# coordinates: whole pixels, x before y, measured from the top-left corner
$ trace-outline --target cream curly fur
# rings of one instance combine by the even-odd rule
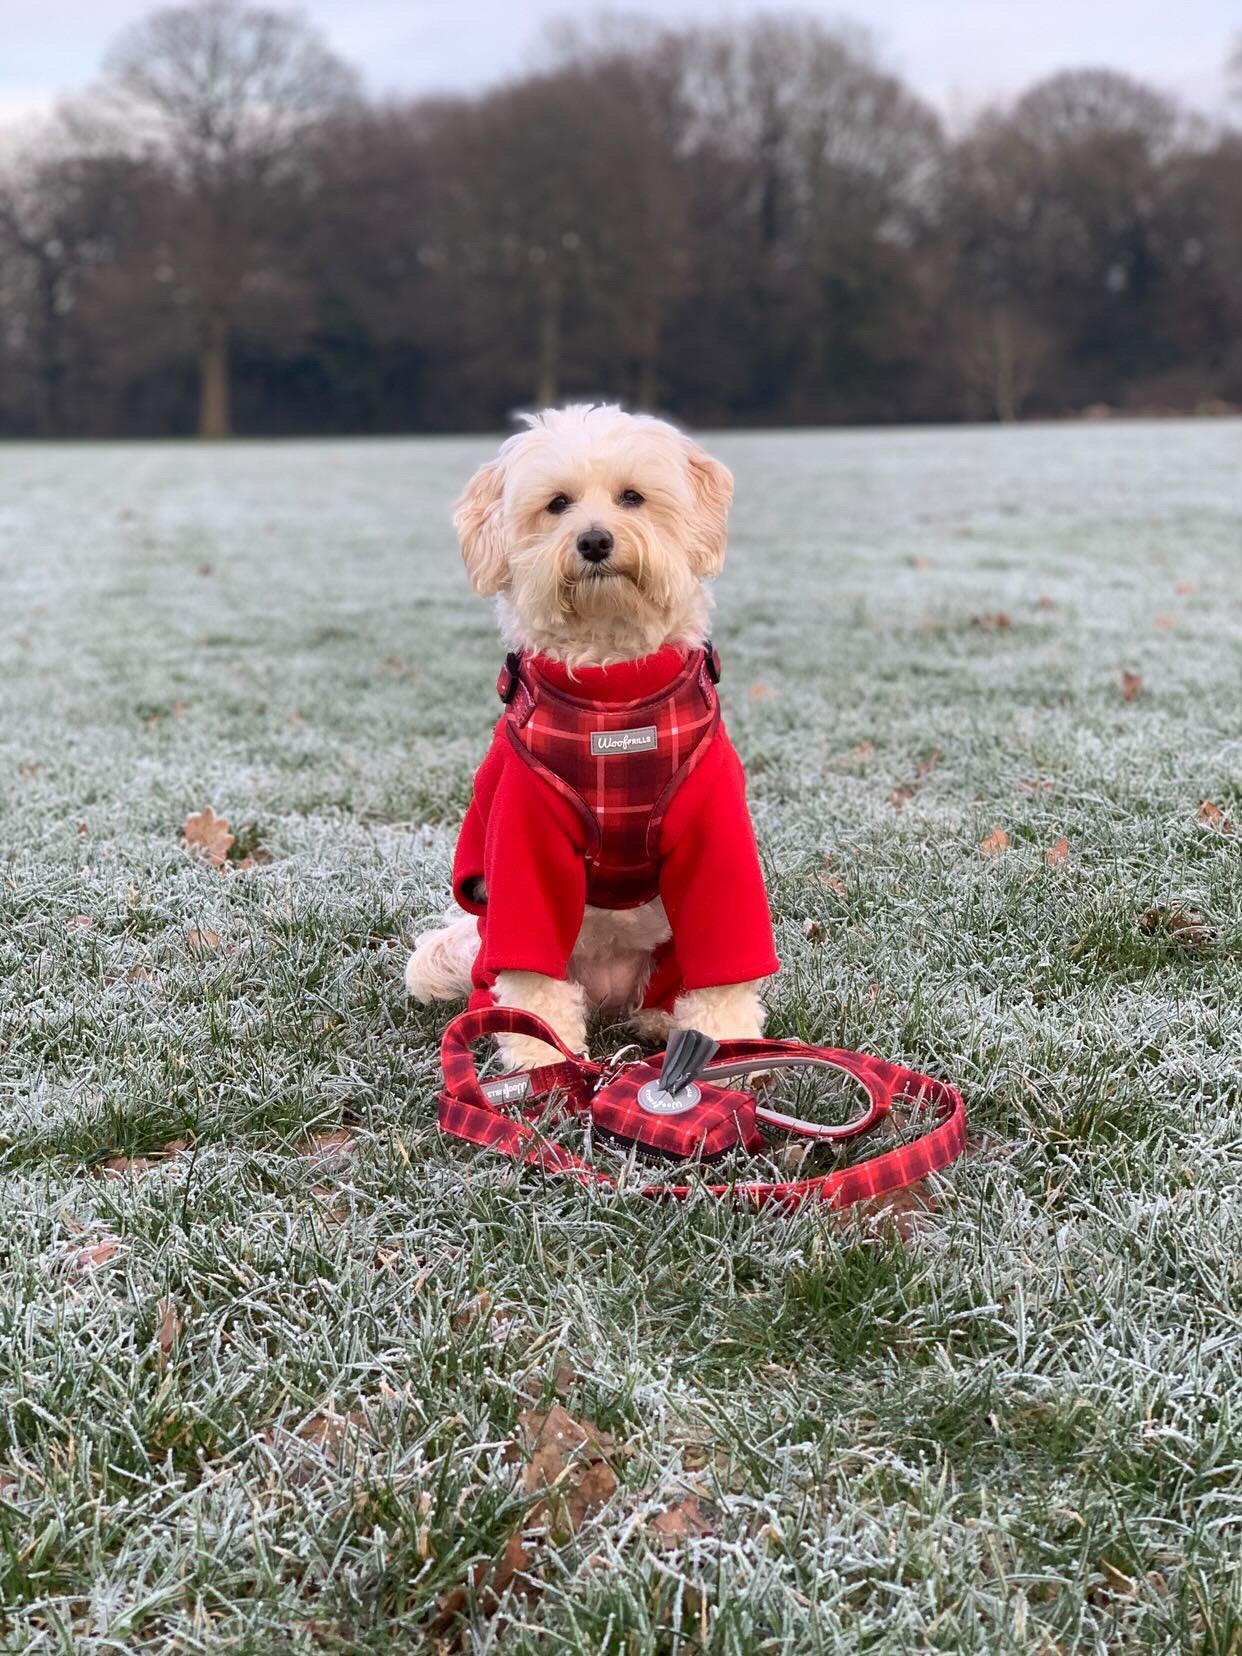
[[[503,635],[511,648],[541,653],[572,667],[605,665],[650,654],[667,644],[694,646],[707,638],[711,598],[705,583],[723,567],[732,479],[726,468],[668,423],[605,406],[581,405],[526,417],[526,427],[473,476],[454,518],[470,580],[481,595],[497,597]],[[662,1041],[671,1024],[695,1027],[717,1038],[752,1038],[762,1033],[764,1017],[758,981],[699,989],[682,994],[671,1014],[638,1010],[651,971],[652,951],[669,937],[667,918],[659,901],[629,911],[587,909],[565,982],[529,972],[503,972],[496,982],[497,1001],[544,1017],[572,1050],[585,1050],[587,1016],[599,1006],[630,1013],[641,1034]],[[464,916],[420,936],[404,972],[409,993],[422,1001],[454,999],[468,992],[478,941],[475,920]],[[608,528],[615,546],[605,568],[585,563],[576,550],[577,536],[587,526]],[[549,1062],[552,1050],[538,1041],[509,1036],[503,1044],[504,1058],[516,1068]],[[640,480],[644,510],[627,510],[619,496]],[[563,513],[550,518],[546,502],[561,492],[573,503]]]

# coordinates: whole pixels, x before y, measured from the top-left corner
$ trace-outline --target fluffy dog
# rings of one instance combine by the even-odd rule
[[[739,762],[720,722],[714,684],[720,667],[709,642],[710,581],[723,567],[732,479],[726,468],[668,423],[608,406],[575,406],[531,416],[467,485],[454,519],[469,577],[480,596],[497,598],[502,632],[510,651],[498,688],[506,704],[458,841],[453,891],[467,915],[420,937],[406,967],[407,989],[420,1000],[458,998],[521,1007],[545,1019],[572,1050],[586,1050],[588,1014],[601,1006],[630,1014],[642,1034],[661,1039],[672,1024],[692,1026],[720,1039],[762,1034],[761,981],[778,968]],[[555,1056],[543,1042],[509,1036],[501,1045],[509,1065],[530,1068]]]

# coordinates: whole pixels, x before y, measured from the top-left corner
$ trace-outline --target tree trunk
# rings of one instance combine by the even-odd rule
[[[994,405],[998,420],[1003,423],[1011,423],[1017,420],[1017,405],[1013,340],[1009,317],[998,307],[994,307],[992,315],[994,377]]]
[[[64,360],[62,348],[63,325],[58,300],[56,274],[47,262],[41,262],[39,269],[39,287],[41,334],[42,397],[41,422],[43,435],[59,436],[64,434]]]
[[[560,309],[561,287],[559,278],[550,272],[541,293],[536,401],[538,408],[554,407],[559,398],[560,351]]]
[[[230,353],[228,324],[225,315],[214,313],[208,318],[199,359],[199,436],[203,438],[224,438],[231,435]]]

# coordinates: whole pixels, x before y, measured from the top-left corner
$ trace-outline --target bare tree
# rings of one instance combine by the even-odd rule
[[[0,175],[0,255],[6,266],[4,321],[10,356],[18,360],[28,385],[26,426],[54,436],[70,429],[69,399],[81,344],[80,298],[93,269],[108,257],[126,209],[129,167],[121,160],[81,153],[73,144],[71,132],[53,121],[30,143],[8,155]]]
[[[316,124],[353,103],[358,95],[357,78],[297,15],[235,0],[195,0],[158,11],[128,30],[109,55],[92,114],[113,141],[157,161],[171,175],[177,210],[169,216],[162,280],[178,284],[195,332],[199,367],[199,432],[206,437],[226,436],[231,428],[230,343],[250,298],[270,290],[272,257],[282,206],[304,188],[306,140]]]

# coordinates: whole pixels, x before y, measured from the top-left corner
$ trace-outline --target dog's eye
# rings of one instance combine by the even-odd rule
[[[553,515],[561,515],[572,503],[567,495],[560,493],[555,496],[547,503],[546,510]]]
[[[619,496],[620,503],[629,507],[637,507],[644,504],[644,496],[638,491],[632,488],[626,488]]]

